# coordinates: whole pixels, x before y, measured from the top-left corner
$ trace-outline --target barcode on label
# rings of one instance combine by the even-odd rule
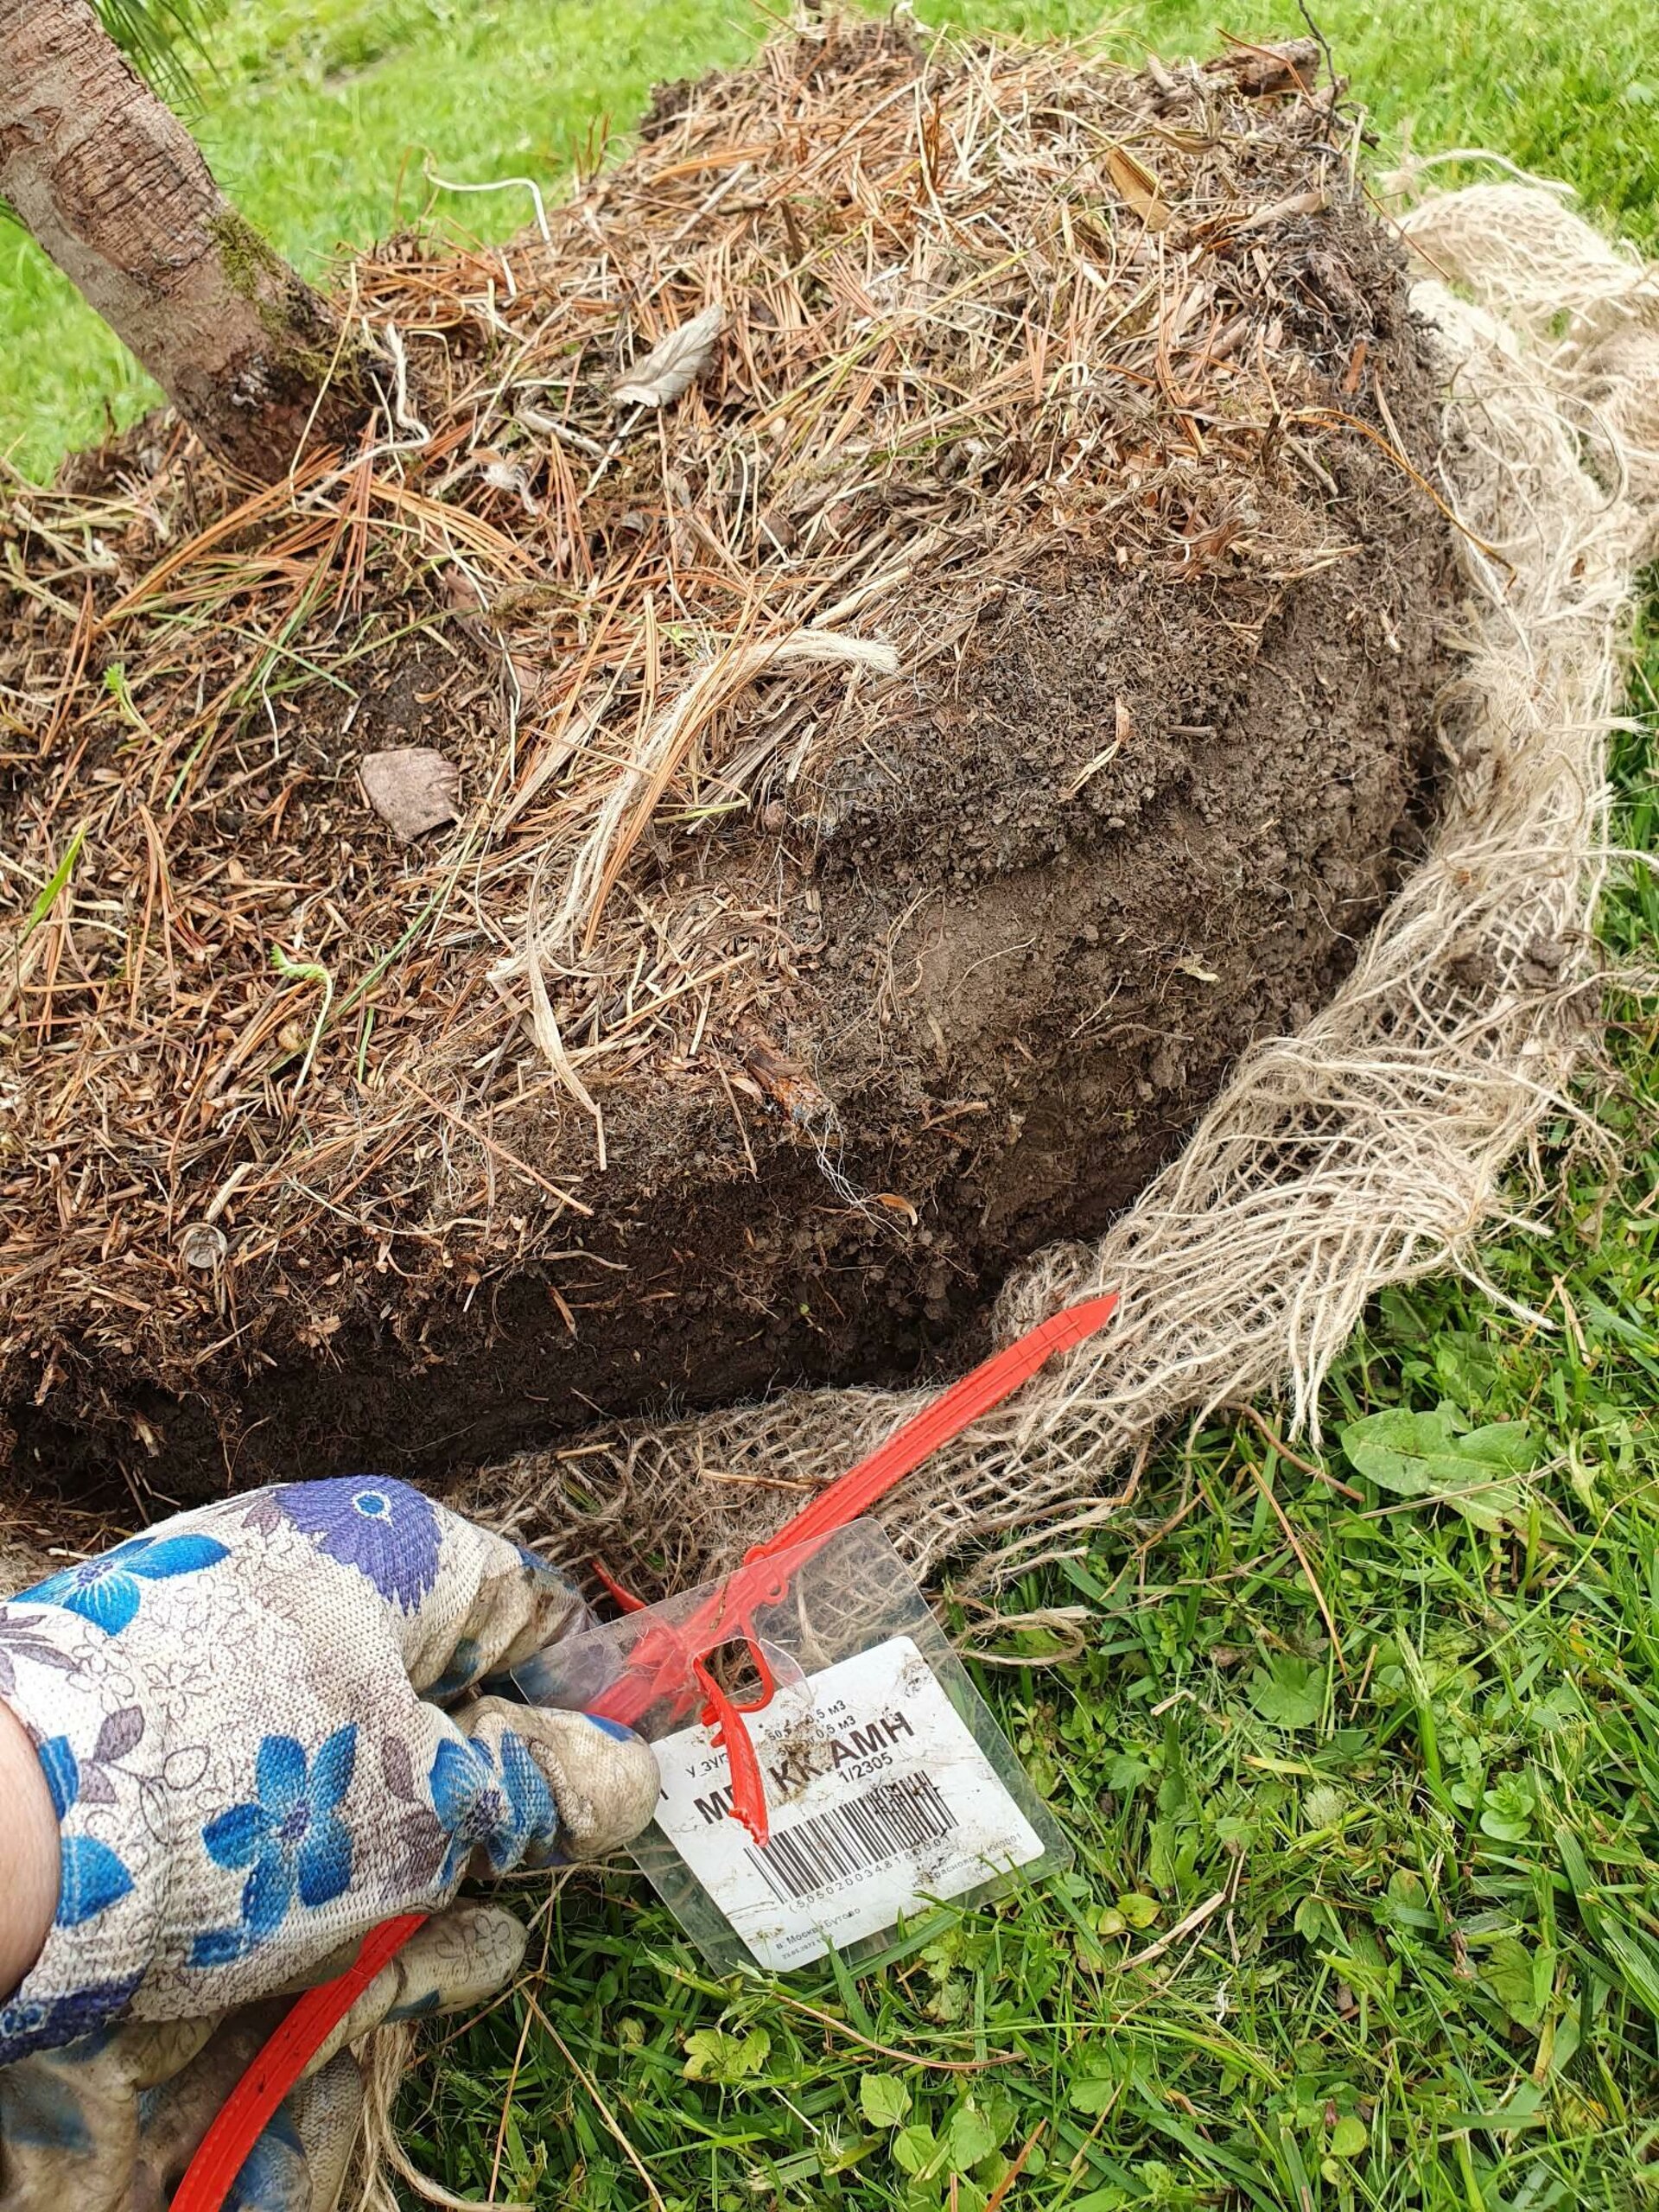
[[[796,1900],[942,1839],[957,1827],[957,1817],[929,1776],[919,1775],[875,1785],[845,1805],[826,1810],[772,1836],[765,1847],[747,1846],[747,1855],[780,1901]]]

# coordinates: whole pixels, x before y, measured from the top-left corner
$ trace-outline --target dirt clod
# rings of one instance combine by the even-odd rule
[[[460,779],[452,764],[429,747],[397,747],[364,756],[359,771],[368,801],[397,837],[409,843],[429,831],[461,819]]]

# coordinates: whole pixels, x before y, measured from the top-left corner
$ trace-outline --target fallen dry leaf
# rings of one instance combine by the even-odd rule
[[[834,1127],[836,1117],[832,1103],[808,1072],[783,1052],[755,1024],[744,1024],[743,1058],[748,1071],[773,1105],[780,1109],[795,1126],[810,1128]]]
[[[724,310],[717,302],[673,330],[632,367],[613,390],[611,401],[617,407],[633,405],[659,408],[673,404],[709,364],[723,324]]]
[[[1148,229],[1158,232],[1167,227],[1173,217],[1161,195],[1159,181],[1154,173],[1123,148],[1113,146],[1105,154],[1106,168],[1114,188],[1141,218]]]
[[[409,842],[433,829],[460,818],[460,770],[431,747],[399,747],[365,755],[359,766],[361,781],[368,802],[399,839]]]
[[[890,1211],[904,1215],[912,1227],[919,1222],[919,1213],[912,1203],[899,1194],[889,1192],[874,1193],[875,1203]]]

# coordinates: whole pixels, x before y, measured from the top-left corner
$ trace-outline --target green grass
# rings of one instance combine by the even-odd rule
[[[985,1669],[983,1685],[1078,1849],[1068,1881],[1002,1910],[961,1915],[941,1940],[885,1974],[712,1982],[660,1908],[621,1878],[568,1892],[546,1919],[538,2016],[519,1995],[454,2039],[433,2082],[407,2100],[410,2147],[451,2189],[486,2193],[498,2149],[502,2196],[544,2206],[637,2207],[646,2200],[606,2114],[624,2132],[670,2207],[834,2206],[982,2212],[1016,2147],[1034,2138],[1014,2204],[1095,2212],[1126,2206],[1424,2207],[1482,2212],[1659,2202],[1659,1156],[1649,1137],[1659,1091],[1641,1034],[1626,1039],[1631,1089],[1607,1109],[1633,1160],[1616,1189],[1576,1174],[1548,1234],[1487,1249],[1495,1285],[1558,1325],[1548,1336],[1453,1281],[1385,1297],[1325,1393],[1329,1471],[1359,1493],[1351,1500],[1285,1461],[1251,1425],[1212,1425],[1162,1459],[1134,1514],[1007,1604],[1077,1607],[1086,1653],[1059,1667]],[[1382,1410],[1451,1406],[1471,1421],[1522,1424],[1536,1471],[1503,1499],[1506,1531],[1489,1533],[1490,1488],[1454,1506],[1412,1504],[1368,1480],[1339,1447],[1345,1428]],[[1149,1968],[1122,1961],[1223,1888],[1233,1903]],[[1651,949],[1659,904],[1651,887],[1614,902],[1609,937]],[[1654,826],[1643,748],[1629,747],[1627,830],[1645,841]],[[1287,1513],[1336,1624],[1341,1656],[1266,1495]]]
[[[764,19],[741,0],[241,0],[208,39],[213,68],[200,77],[193,125],[231,197],[302,269],[318,273],[340,241],[360,245],[420,213],[429,199],[422,167],[461,182],[527,175],[555,189],[603,118],[622,130],[639,113],[652,82],[738,60],[753,47]],[[1596,207],[1644,243],[1659,236],[1659,16],[1648,0],[1344,0],[1320,13],[1324,26],[1390,145],[1408,128],[1420,146],[1483,144],[1575,182]],[[49,467],[67,446],[89,441],[153,402],[155,390],[23,233],[0,224],[0,450],[36,474]],[[1041,33],[1096,31],[1104,17],[1119,24],[1125,49],[1150,41],[1170,52],[1210,49],[1217,20],[1244,36],[1300,30],[1295,0],[1247,0],[1223,13],[1205,0],[1146,0],[1119,16],[1076,0],[923,0],[927,21]],[[529,219],[527,194],[438,198],[439,207],[483,236],[499,236]]]
[[[1479,2212],[1659,2204],[1659,1168],[1653,1038],[1633,1007],[1619,1042],[1624,1083],[1604,1107],[1629,1162],[1612,1185],[1569,1128],[1551,1133],[1563,1192],[1538,1232],[1489,1243],[1482,1263],[1504,1297],[1548,1315],[1548,1332],[1452,1280],[1382,1299],[1325,1392],[1325,1466],[1352,1497],[1285,1460],[1254,1425],[1214,1422],[1155,1462],[1135,1510],[1007,1604],[1071,1608],[1083,1656],[1046,1668],[1029,1631],[1012,1635],[980,1679],[1077,1847],[1072,1875],[1008,1908],[955,1916],[943,1937],[881,1972],[714,1982],[651,1895],[621,1874],[569,1887],[537,1920],[543,1976],[459,2030],[404,2104],[410,2151],[453,2190],[509,2198],[550,2208],[981,2212],[1027,2144],[1010,2212],[1114,2212],[1114,2207],[1431,2208]],[[599,117],[626,125],[652,79],[740,57],[755,25],[712,0],[505,0],[471,9],[443,0],[257,0],[220,27],[196,125],[227,188],[304,265],[422,210],[423,157],[451,178],[530,175],[554,187]],[[1578,182],[1592,207],[1649,245],[1659,236],[1659,20],[1634,0],[1343,0],[1321,19],[1389,143],[1484,143]],[[16,232],[0,234],[0,441],[35,469],[149,397],[118,352]],[[1377,1485],[1357,1421],[1445,1408],[1447,1432],[1508,1421],[1528,1440],[1522,1478],[1437,1503]],[[1626,840],[1651,850],[1658,633],[1644,655],[1620,764]],[[1650,955],[1659,933],[1659,888],[1645,878],[1610,899],[1604,930],[1613,948]],[[1149,0],[1126,22],[1166,52],[1211,41],[1211,16],[1191,0]],[[982,0],[951,19],[1032,30],[1095,29],[1086,7]],[[1221,1888],[1230,1902],[1147,1967],[1124,1962]],[[521,195],[439,202],[493,234],[523,219]],[[1255,0],[1226,19],[1241,34],[1297,29],[1294,9]],[[1454,1441],[1443,1488],[1489,1480]],[[1294,1527],[1319,1598],[1268,1499]]]

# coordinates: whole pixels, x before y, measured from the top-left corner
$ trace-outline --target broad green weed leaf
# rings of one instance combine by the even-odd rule
[[[1516,1935],[1506,1935],[1494,1942],[1481,1965],[1480,1979],[1512,2020],[1529,2031],[1536,2030],[1548,1996],[1554,1967],[1554,1953],[1534,1950]],[[1541,1967],[1543,1986],[1540,1993]]]
[[[1130,2056],[1098,2045],[1077,2050],[1073,2057],[1074,2070],[1067,2096],[1073,2110],[1089,2116],[1097,2116],[1110,2108],[1123,2078],[1122,2061]]]
[[[1528,1473],[1536,1467],[1540,1456],[1538,1446],[1523,1422],[1505,1421],[1470,1430],[1457,1440],[1459,1455],[1496,1469],[1515,1473]]]
[[[1436,1456],[1449,1450],[1453,1437],[1445,1412],[1420,1413],[1403,1408],[1389,1408],[1348,1423],[1339,1433],[1343,1448],[1353,1466],[1381,1487],[1402,1497],[1423,1497],[1432,1487],[1431,1466]]]
[[[1327,1945],[1341,1938],[1340,1925],[1330,1906],[1320,1897],[1311,1895],[1303,1898],[1296,1910],[1293,1923],[1296,1934],[1314,1946]]]
[[[1380,1487],[1397,1496],[1448,1504],[1481,1529],[1496,1533],[1525,1521],[1526,1487],[1516,1478],[1538,1465],[1539,1446],[1524,1424],[1504,1421],[1469,1430],[1457,1408],[1444,1403],[1431,1413],[1391,1408],[1351,1421],[1341,1432],[1342,1447],[1354,1467]]]
[[[919,2177],[943,2164],[944,2152],[929,2127],[920,2123],[913,2123],[899,2130],[892,2139],[892,2151],[894,2160],[904,2172]]]
[[[1477,1404],[1487,1399],[1499,1381],[1498,1368],[1484,1339],[1475,1332],[1447,1329],[1440,1332],[1432,1341],[1432,1357],[1435,1377],[1440,1388],[1451,1398],[1464,1404]]]
[[[1266,1668],[1256,1668],[1249,1681],[1248,1695],[1259,1715],[1274,1726],[1292,1731],[1313,1726],[1319,1719],[1325,1702],[1325,1676],[1323,1668],[1281,1652],[1272,1656]]]
[[[1067,2097],[1072,2109],[1085,2115],[1096,2116],[1106,2112],[1110,2107],[1116,2094],[1118,2085],[1109,2078],[1087,2078],[1072,2082]]]
[[[867,2073],[861,2077],[859,2090],[860,2107],[866,2120],[874,2126],[892,2129],[902,2126],[912,2109],[912,2094],[905,2084],[894,2075]]]
[[[970,2103],[964,2103],[952,2114],[947,2132],[947,2149],[949,2169],[959,2176],[967,2173],[998,2147],[999,2139],[990,2116]]]
[[[684,2072],[687,2078],[731,2085],[750,2078],[763,2069],[771,2050],[771,2037],[766,2031],[756,2027],[740,2037],[718,2029],[696,2030],[686,2036]]]
[[[1355,2115],[1350,2114],[1338,2118],[1332,2131],[1329,2147],[1332,2156],[1346,2159],[1359,2156],[1366,2147],[1369,2138],[1365,2124]]]

